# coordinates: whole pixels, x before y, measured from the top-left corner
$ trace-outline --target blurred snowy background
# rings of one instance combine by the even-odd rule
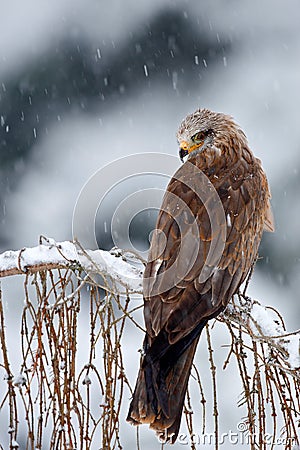
[[[264,237],[260,252],[263,258],[257,266],[249,293],[264,303],[276,306],[285,316],[289,330],[299,328],[299,292],[300,242],[299,231],[300,201],[299,197],[300,143],[299,109],[300,99],[300,40],[299,36],[300,8],[298,1],[255,0],[251,2],[229,1],[170,0],[134,1],[71,0],[11,2],[3,1],[1,5],[0,28],[0,170],[1,177],[0,208],[1,227],[0,240],[1,251],[36,245],[40,234],[53,237],[58,241],[72,238],[72,211],[81,188],[95,170],[119,157],[141,152],[161,152],[177,155],[176,130],[183,117],[200,106],[232,114],[245,131],[254,152],[262,161],[271,185],[277,232]],[[220,418],[223,430],[234,429],[239,418],[231,403],[236,401],[227,388],[223,398],[226,418]],[[113,245],[109,235],[103,231],[107,218],[100,216],[98,233],[100,245],[108,249]],[[144,216],[133,230],[139,240],[147,242],[149,227]],[[18,289],[16,279],[3,281],[2,285],[9,295]],[[160,448],[151,433],[145,433],[145,448]],[[134,431],[128,426],[126,430],[129,448],[134,443]],[[14,316],[17,306],[11,304],[6,307]]]

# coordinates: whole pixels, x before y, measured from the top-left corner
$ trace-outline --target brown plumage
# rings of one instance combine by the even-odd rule
[[[249,149],[246,137],[230,116],[200,109],[184,119],[177,134],[181,160],[187,157],[187,161],[176,172],[167,187],[152,240],[144,276],[144,316],[146,327],[143,356],[127,420],[134,424],[148,423],[157,433],[161,440],[174,443],[178,435],[185,395],[194,355],[201,332],[208,320],[222,312],[247,275],[256,258],[263,230],[273,231],[273,222],[269,199],[270,194],[266,177],[260,162]]]

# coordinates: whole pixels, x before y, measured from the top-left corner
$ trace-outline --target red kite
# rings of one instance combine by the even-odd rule
[[[148,423],[162,441],[174,443],[178,435],[184,401],[194,355],[201,331],[209,320],[222,312],[245,279],[256,259],[263,230],[273,231],[273,220],[270,204],[270,193],[266,176],[259,161],[249,149],[246,136],[230,116],[200,108],[184,119],[177,134],[181,159],[186,161],[173,176],[166,191],[153,235],[144,277],[144,315],[146,331],[140,368],[127,419],[134,424]]]

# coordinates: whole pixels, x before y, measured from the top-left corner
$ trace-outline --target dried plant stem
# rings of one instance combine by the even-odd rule
[[[219,446],[219,427],[218,418],[219,414],[218,410],[217,391],[216,371],[216,367],[214,362],[213,355],[214,350],[213,349],[211,339],[209,328],[209,326],[207,323],[206,328],[206,333],[207,341],[209,356],[210,367],[212,380],[213,396],[213,407],[214,425],[215,445],[215,449],[218,450]]]
[[[0,390],[0,409],[7,414],[8,433],[0,448],[14,449],[23,435],[27,437],[18,445],[26,450],[46,448],[50,450],[92,450],[96,449],[115,450],[124,448],[122,441],[122,432],[124,425],[124,410],[128,405],[132,390],[124,357],[124,338],[129,323],[135,329],[140,342],[145,331],[139,320],[139,311],[142,306],[142,299],[135,305],[137,297],[119,280],[101,271],[97,264],[93,264],[91,254],[86,254],[89,262],[98,272],[92,275],[67,259],[65,263],[56,265],[41,264],[23,268],[22,264],[25,250],[21,249],[15,266],[9,273],[3,271],[0,276],[23,273],[25,302],[21,318],[19,341],[21,357],[17,373],[13,373],[9,347],[8,331],[6,327],[2,296],[0,289],[0,339],[1,351],[0,368],[5,374],[5,389]],[[217,320],[223,324],[230,339],[223,369],[233,368],[239,374],[241,389],[239,405],[243,419],[244,433],[249,449],[276,450],[276,436],[284,439],[282,449],[291,450],[299,441],[300,397],[300,370],[292,366],[289,357],[289,340],[299,337],[299,330],[291,333],[286,331],[283,318],[276,309],[269,307],[266,311],[273,316],[283,333],[272,335],[264,332],[263,324],[253,315],[253,305],[262,308],[259,303],[249,298],[245,290],[236,296],[226,310]],[[198,384],[199,393],[194,399],[188,390],[184,411],[187,429],[190,438],[189,449],[196,450],[195,432],[201,430],[200,436],[205,434],[207,418],[213,413],[214,439],[214,449],[220,449],[220,435],[219,422],[222,412],[219,401],[222,393],[218,391],[218,376],[213,337],[214,329],[207,324],[206,333],[213,402],[207,402],[207,386],[201,373],[194,364],[191,379]],[[200,400],[201,408],[201,426],[196,430],[194,413]],[[139,450],[143,448],[137,427],[135,448]],[[268,432],[274,438],[272,443],[266,442],[265,437]]]
[[[3,358],[3,362],[0,366],[4,367],[6,373],[5,378],[7,385],[7,391],[1,404],[1,410],[4,403],[8,402],[9,418],[9,426],[8,430],[9,434],[9,448],[13,450],[13,443],[16,439],[18,431],[18,419],[16,397],[15,389],[13,383],[13,375],[11,371],[10,366],[7,349],[5,335],[5,327],[3,306],[2,299],[2,292],[0,288],[0,335],[1,347]]]

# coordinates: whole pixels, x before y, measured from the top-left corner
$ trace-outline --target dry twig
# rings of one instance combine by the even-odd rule
[[[9,355],[12,350],[8,348],[3,300],[0,296],[0,334],[1,352],[0,369],[4,372],[6,387],[1,392],[0,404],[2,421],[4,412],[8,413],[6,437],[0,435],[0,447],[16,449],[22,435],[27,440],[21,444],[25,450],[39,448],[88,450],[98,448],[109,450],[122,449],[122,404],[127,402],[132,392],[124,362],[123,338],[129,323],[140,333],[140,342],[144,331],[136,315],[142,304],[141,297],[138,305],[132,303],[133,290],[128,290],[128,283],[122,283],[122,277],[111,275],[99,265],[99,259],[93,262],[93,254],[80,249],[82,258],[88,263],[89,271],[78,261],[67,257],[64,263],[64,248],[55,246],[60,256],[58,263],[49,261],[31,265],[26,264],[26,249],[15,256],[16,266],[2,270],[1,277],[23,272],[25,301],[21,322],[19,340],[21,351],[19,373],[13,373]],[[230,342],[228,354],[224,364],[224,370],[235,362],[240,376],[242,391],[239,404],[244,420],[243,432],[250,449],[274,449],[276,442],[266,442],[265,437],[268,433],[275,438],[279,434],[283,444],[282,448],[291,450],[298,441],[298,434],[300,403],[300,382],[299,369],[292,364],[291,345],[293,339],[299,338],[299,332],[286,333],[283,319],[274,308],[268,310],[249,298],[245,291],[234,298],[224,314],[218,319],[228,331]],[[213,397],[214,433],[214,448],[219,449],[219,421],[221,417],[218,400],[217,385],[218,374],[214,357],[218,349],[213,347],[213,330],[210,324],[206,329]],[[198,369],[194,367],[193,378],[199,386],[200,400],[202,407],[202,435],[206,430],[205,423],[207,406],[205,387],[202,383]],[[193,400],[188,394],[185,410],[188,431],[191,437],[195,434],[193,420]],[[267,314],[274,326],[267,334],[259,313]],[[195,442],[190,438],[190,448],[195,450]],[[142,448],[138,434],[136,448]],[[133,264],[132,273],[140,271]],[[93,275],[89,272],[93,266]]]

